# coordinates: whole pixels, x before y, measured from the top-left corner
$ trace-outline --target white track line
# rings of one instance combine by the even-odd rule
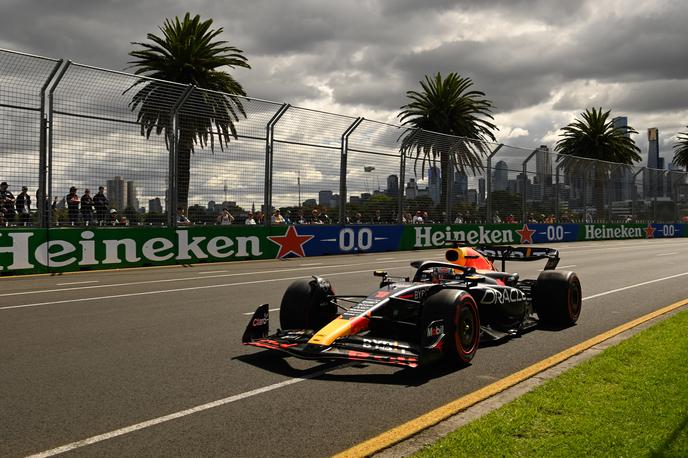
[[[660,257],[662,256],[666,256],[678,254],[678,252],[672,252],[668,253],[658,254],[656,256]]]
[[[324,264],[325,263],[306,263],[298,265],[301,267],[316,266],[320,266]]]
[[[29,458],[44,458],[68,452],[86,446],[154,426],[166,422],[231,403],[307,380],[318,377],[338,368],[346,367],[348,365],[341,365],[299,378],[293,378],[274,384],[214,401],[187,409],[149,420],[74,442],[29,456]],[[653,283],[688,275],[688,271],[684,273],[640,283],[585,297],[581,300],[587,300],[606,295]]]
[[[293,268],[285,268],[252,272],[245,272],[211,275],[203,277],[196,276],[192,277],[170,278],[166,279],[150,280],[131,282],[88,286],[77,288],[68,288],[41,290],[37,290],[18,292],[0,294],[0,297],[25,295],[49,293],[90,289],[127,286],[185,281],[196,281],[200,278],[206,279],[211,278],[221,278],[239,276],[253,276],[262,274],[281,273],[303,270],[309,270],[311,267],[295,267]],[[377,264],[377,262],[357,262],[349,264],[339,264],[324,266],[327,268],[333,268],[359,266],[373,264]],[[413,258],[406,258],[397,260],[394,262],[405,262],[417,260],[419,258],[415,257]]]
[[[5,310],[36,307],[50,305],[92,301],[118,298],[140,296],[187,291],[235,286],[251,284],[267,283],[271,282],[280,281],[296,280],[305,277],[302,275],[300,276],[288,277],[230,283],[209,285],[161,290],[131,293],[94,297],[70,299],[9,306],[0,307],[0,311]],[[351,274],[355,274],[369,272],[369,269],[362,270],[342,272],[325,273],[322,275],[333,276]],[[389,270],[407,268],[407,266],[401,266],[399,267],[388,267]]]
[[[215,271],[209,271],[197,272],[198,275],[215,274],[228,272],[225,270],[217,270]]]
[[[585,297],[581,300],[587,300],[611,294],[642,286],[676,278],[688,275],[688,272],[684,272],[679,274],[643,282],[628,286],[611,290],[604,292]]]
[[[293,378],[277,383],[221,399],[204,404],[125,427],[99,435],[94,436],[45,451],[40,452],[29,456],[29,458],[45,458],[64,453],[86,446],[144,429],[163,423],[217,407],[225,405],[251,397],[321,376],[336,369],[347,367],[354,363],[348,363],[316,372],[302,377]]]
[[[57,283],[56,286],[60,286],[75,285],[82,284],[99,283],[99,281],[95,280],[91,281],[83,281],[71,282],[61,283]]]

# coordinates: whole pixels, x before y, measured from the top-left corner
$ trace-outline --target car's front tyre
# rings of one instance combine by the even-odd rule
[[[337,316],[337,305],[327,297],[334,294],[328,281],[315,277],[310,279],[301,279],[294,282],[288,287],[283,296],[280,307],[280,323],[281,329],[306,329],[319,330]]]

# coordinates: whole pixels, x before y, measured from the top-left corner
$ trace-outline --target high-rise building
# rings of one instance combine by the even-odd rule
[[[658,128],[649,128],[648,131],[648,156],[647,167],[655,169],[659,168],[660,161],[659,152],[659,137]]]
[[[162,204],[160,198],[154,198],[156,199],[151,199],[147,202],[149,203],[148,207],[148,211],[152,213],[162,213],[163,211]]]
[[[321,190],[318,194],[318,201],[320,206],[322,207],[326,207],[330,208],[332,205],[332,200],[333,192],[330,190]]]
[[[114,208],[121,212],[126,208],[128,197],[127,182],[120,176],[116,176],[111,180],[107,180],[107,196],[109,200],[111,208]]]
[[[130,180],[131,181],[127,181],[127,194],[126,192],[127,200],[127,207],[138,208],[138,203],[137,192],[135,182]]]
[[[431,166],[428,171],[429,189],[430,197],[436,205],[440,200],[441,192],[441,176],[440,169],[435,166]]]
[[[414,199],[417,197],[418,193],[418,187],[416,182],[414,178],[410,178],[406,186],[405,196],[409,199]]]
[[[466,198],[468,190],[468,176],[464,173],[459,172],[455,172],[454,177],[453,189],[454,195],[458,197],[463,200]]]
[[[544,186],[551,186],[552,182],[552,156],[547,145],[541,145],[536,151],[536,182]]]
[[[631,191],[633,186],[632,182],[633,178],[631,171],[628,167],[621,167],[613,170],[610,177],[612,185],[612,201],[623,201],[632,199],[632,195]],[[628,120],[626,116],[620,116],[612,119],[614,129],[621,131],[625,137],[629,137],[630,133],[628,127]]]
[[[492,192],[497,191],[503,191],[507,190],[508,182],[508,166],[506,162],[500,159],[495,166],[492,178]]]
[[[389,196],[397,196],[399,192],[399,179],[397,175],[389,175],[387,178],[387,187],[386,191]]]

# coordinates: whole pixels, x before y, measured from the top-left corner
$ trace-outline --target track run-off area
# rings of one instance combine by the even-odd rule
[[[443,258],[444,250],[435,250],[209,264],[67,274],[0,278],[0,456],[53,455],[154,456],[325,456],[340,452],[611,329],[688,297],[688,238],[551,244],[560,251],[559,270],[575,270],[581,279],[584,301],[578,325],[560,331],[536,330],[500,345],[480,348],[471,366],[456,371],[437,366],[421,369],[404,369],[364,364],[327,364],[301,360],[239,344],[250,314],[262,303],[271,304],[271,330],[277,328],[280,296],[291,281],[315,274],[329,278],[338,294],[365,294],[375,289],[380,280],[371,275],[374,269],[385,269],[392,275],[411,275],[410,260]],[[522,278],[536,278],[545,262],[507,263],[507,270],[518,272]]]

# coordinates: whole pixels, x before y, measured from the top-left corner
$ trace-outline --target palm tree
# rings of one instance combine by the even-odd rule
[[[132,111],[136,111],[142,134],[149,138],[153,130],[157,135],[164,134],[169,148],[169,139],[173,133],[171,111],[180,96],[179,87],[163,82],[167,81],[189,85],[203,89],[192,91],[187,103],[192,109],[182,109],[178,114],[177,165],[178,175],[177,198],[178,206],[186,208],[188,204],[190,169],[190,158],[196,144],[202,148],[208,145],[214,150],[215,134],[222,150],[231,137],[237,138],[235,123],[239,121],[239,114],[247,117],[241,101],[236,95],[245,96],[245,92],[240,83],[229,74],[218,69],[225,66],[232,69],[236,67],[250,68],[243,51],[228,45],[226,41],[212,41],[223,32],[223,28],[211,29],[212,19],[202,21],[199,14],[192,18],[187,12],[182,20],[177,17],[173,20],[167,19],[160,29],[162,37],[149,32],[146,43],[131,42],[141,47],[129,53],[135,60],[129,62],[137,75],[143,75],[157,80],[139,79],[127,91],[138,88],[129,105]]]
[[[638,134],[630,125],[623,129],[615,128],[609,111],[603,112],[601,108],[597,109],[593,108],[581,113],[581,119],[577,119],[562,129],[561,139],[556,144],[555,151],[561,155],[557,159],[568,174],[584,173],[586,177],[592,167],[594,171],[593,189],[598,217],[604,213],[604,185],[611,177],[611,172],[617,168],[630,165],[641,160],[640,151],[629,134]],[[602,162],[593,162],[589,159],[597,160]]]
[[[434,163],[439,156],[441,176],[441,209],[446,207],[447,197],[446,193],[451,164],[458,172],[466,174],[469,169],[473,174],[483,169],[482,157],[488,149],[483,142],[496,140],[492,130],[499,130],[490,120],[494,119],[491,113],[493,106],[491,101],[485,98],[485,93],[471,89],[473,83],[471,79],[451,72],[444,78],[439,72],[432,78],[426,75],[424,81],[419,81],[422,91],[407,91],[406,95],[411,101],[402,107],[398,116],[404,125],[411,127],[402,137],[401,150],[402,154],[415,157],[415,166],[421,161],[421,175],[424,176],[426,162]],[[441,133],[446,135],[436,135],[431,132]]]
[[[673,146],[674,152],[673,163],[678,166],[686,168],[688,171],[688,132],[680,132],[678,138],[678,143]]]

